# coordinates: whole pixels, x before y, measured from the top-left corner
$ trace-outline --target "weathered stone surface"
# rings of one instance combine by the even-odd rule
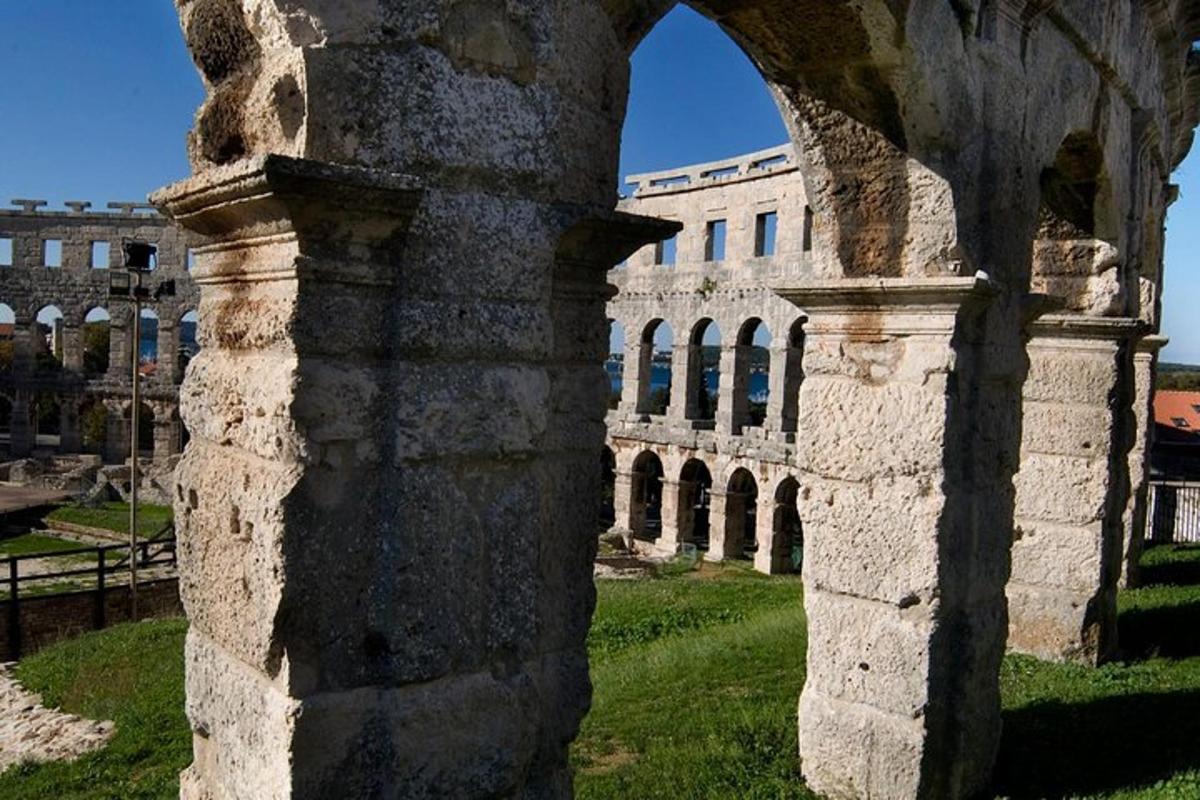
[[[214,239],[200,254],[202,290],[218,316],[189,420],[205,432],[184,459],[178,493],[185,572],[247,571],[246,579],[184,583],[196,641],[218,646],[240,664],[192,670],[193,713],[197,757],[183,789],[188,798],[271,797],[280,785],[290,795],[569,797],[566,747],[589,700],[583,645],[594,593],[589,583],[603,402],[585,387],[603,387],[604,271],[638,248],[596,248],[590,259],[576,253],[580,226],[610,225],[630,51],[674,2],[371,2],[180,0],[185,32],[210,91],[190,143],[197,180],[161,198],[184,224]],[[967,798],[985,787],[999,735],[998,669],[1007,627],[1005,600],[1020,445],[1024,329],[1040,305],[1027,296],[1033,283],[1070,311],[1143,318],[1141,277],[1156,281],[1166,178],[1188,149],[1197,113],[1186,8],[1153,3],[1061,4],[1048,14],[1025,15],[1003,4],[734,0],[693,4],[728,28],[768,78],[789,127],[813,219],[813,256],[780,290],[807,315],[812,357],[793,418],[779,409],[780,430],[749,431],[731,390],[712,431],[647,420],[643,383],[623,397],[619,428],[650,442],[664,477],[681,478],[689,448],[703,450],[726,520],[750,497],[843,481],[871,505],[842,503],[824,517],[801,498],[798,511],[828,573],[809,597],[813,639],[801,711],[801,752],[811,788],[834,798]],[[617,512],[636,528],[638,493],[654,486],[653,460],[617,459]],[[879,678],[860,677],[864,637],[831,632],[846,603],[854,626],[879,633]],[[1084,367],[1072,380],[1084,393],[1113,385],[1109,371]],[[364,405],[335,422],[324,407],[343,392]],[[871,575],[830,541],[861,541]],[[363,332],[354,309],[386,310],[377,332]],[[1057,382],[1034,377],[1026,397],[1050,402]],[[258,356],[275,356],[276,371],[238,375]],[[738,274],[709,307],[738,304]],[[746,343],[723,340],[722,364],[735,365]],[[232,638],[239,613],[252,616],[244,645]],[[722,528],[724,557],[746,526]],[[672,398],[669,421],[689,420],[688,405]],[[670,234],[643,224],[641,244]],[[1053,258],[1036,274],[1035,243]],[[562,475],[584,476],[576,492]]]

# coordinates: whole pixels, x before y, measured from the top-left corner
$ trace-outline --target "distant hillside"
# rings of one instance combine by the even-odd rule
[[[1193,365],[1162,362],[1158,365],[1158,373],[1155,387],[1160,390],[1189,391],[1200,391],[1200,365]]]

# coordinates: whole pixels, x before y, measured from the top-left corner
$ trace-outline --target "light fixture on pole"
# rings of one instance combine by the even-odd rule
[[[132,366],[132,380],[130,450],[130,470],[129,564],[131,620],[138,620],[137,575],[139,464],[140,394],[140,354],[141,324],[140,320],[142,305],[175,294],[174,281],[163,281],[152,295],[148,287],[143,285],[143,277],[150,272],[157,261],[157,248],[151,243],[126,239],[122,243],[124,269],[112,269],[109,274],[109,293],[112,298],[130,300],[133,304],[133,322],[131,356]]]

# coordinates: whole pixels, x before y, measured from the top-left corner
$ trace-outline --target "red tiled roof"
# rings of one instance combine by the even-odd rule
[[[1155,424],[1191,433],[1200,433],[1200,392],[1178,391],[1160,391],[1155,392],[1154,401]]]

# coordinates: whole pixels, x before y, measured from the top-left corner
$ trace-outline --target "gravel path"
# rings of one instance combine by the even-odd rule
[[[0,666],[0,772],[22,761],[70,760],[105,745],[114,733],[114,725],[111,721],[97,722],[44,707],[40,696],[26,690],[12,675],[7,667]]]

